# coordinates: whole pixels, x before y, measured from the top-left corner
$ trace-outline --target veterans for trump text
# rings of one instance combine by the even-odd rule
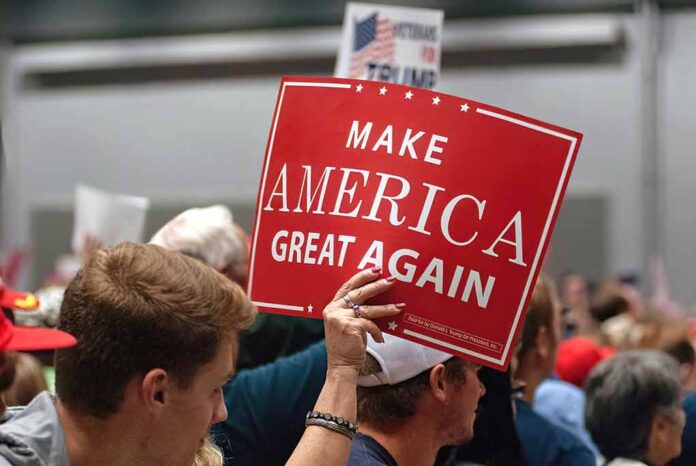
[[[273,189],[263,203],[263,211],[275,211],[293,215],[314,215],[356,218],[376,222],[386,222],[394,228],[406,229],[414,234],[428,236],[439,235],[454,247],[475,248],[484,254],[525,268],[522,236],[523,214],[518,210],[496,236],[486,237],[480,233],[480,225],[486,221],[486,210],[495,207],[487,205],[487,200],[476,193],[449,192],[443,187],[426,182],[414,185],[404,177],[389,173],[329,165],[318,169],[309,165],[301,165],[301,170],[290,170],[286,161],[273,177]],[[473,296],[479,308],[486,308],[495,284],[495,277],[483,271],[467,268],[465,264],[447,263],[444,257],[422,257],[419,251],[407,247],[386,252],[383,239],[375,239],[367,250],[358,252],[362,258],[357,266],[363,268],[376,265],[385,266],[397,279],[422,287],[430,287],[436,293],[471,303]],[[407,128],[396,128],[391,124],[378,129],[373,122],[353,120],[345,132],[345,148],[356,156],[390,157],[396,163],[406,157],[446,169],[448,136]],[[347,252],[357,241],[353,235],[282,230],[276,232],[271,243],[271,255],[275,261],[325,266],[343,267]],[[420,212],[406,211],[399,204],[415,198],[420,206]],[[437,199],[445,207],[440,209],[434,208]],[[335,194],[327,199],[327,192]],[[293,172],[302,174],[290,177]],[[461,221],[453,222],[454,216]]]

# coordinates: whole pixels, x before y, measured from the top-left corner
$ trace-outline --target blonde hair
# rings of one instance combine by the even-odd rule
[[[206,437],[202,446],[196,453],[193,466],[223,466],[224,458],[220,449],[214,443],[209,435]]]

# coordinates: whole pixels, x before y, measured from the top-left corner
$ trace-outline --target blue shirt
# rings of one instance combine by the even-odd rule
[[[549,378],[540,384],[535,393],[533,409],[542,416],[556,425],[565,429],[582,441],[593,453],[597,459],[601,458],[599,452],[585,427],[584,414],[586,399],[584,391],[573,384],[557,379]]]
[[[564,429],[555,425],[535,412],[530,405],[522,400],[518,399],[515,402],[516,410],[515,425],[518,436],[521,443],[526,461],[529,466],[596,466],[596,461],[592,452],[580,440]]]
[[[685,399],[683,403],[685,414],[686,422],[682,438],[682,454],[670,464],[674,466],[691,466],[696,465],[696,392],[692,392]]]
[[[398,466],[395,460],[387,450],[375,440],[371,437],[358,432],[354,438],[352,443],[348,466]]]
[[[214,425],[211,431],[215,442],[222,448],[226,463],[238,466],[262,466],[284,465],[299,441],[305,429],[304,424],[306,413],[313,409],[324,383],[327,366],[326,344],[322,341],[292,356],[281,358],[270,364],[242,371],[222,388],[229,417],[224,422]]]

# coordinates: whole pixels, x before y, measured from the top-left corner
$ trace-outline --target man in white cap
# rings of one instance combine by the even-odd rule
[[[479,400],[486,392],[478,377],[480,366],[443,352],[385,334],[385,344],[378,344],[368,338],[367,355],[358,384],[358,412],[359,432],[353,441],[349,466],[392,466],[429,465],[434,464],[438,452],[444,445],[459,445],[467,443],[473,438],[473,427]]]

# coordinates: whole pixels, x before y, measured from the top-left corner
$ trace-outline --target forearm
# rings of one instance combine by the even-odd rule
[[[346,436],[323,427],[317,426],[308,426],[286,466],[302,466],[318,464],[330,466],[347,466],[351,445],[350,439]],[[326,380],[315,406],[314,410],[340,417],[355,423],[357,414],[357,397],[356,390],[358,374],[356,368],[328,368]]]

